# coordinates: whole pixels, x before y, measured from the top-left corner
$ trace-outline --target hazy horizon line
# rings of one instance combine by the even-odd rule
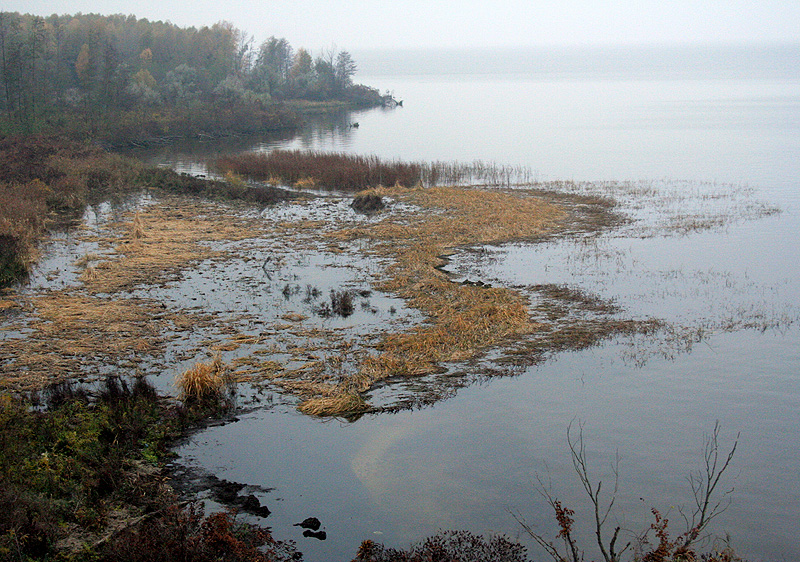
[[[520,44],[475,46],[474,44],[466,45],[432,45],[424,46],[416,45],[406,46],[402,45],[388,46],[354,47],[347,49],[354,52],[408,51],[417,51],[422,52],[435,50],[440,51],[473,51],[477,52],[490,51],[549,50],[579,50],[588,49],[611,50],[640,49],[727,49],[766,48],[793,48],[800,49],[800,40],[794,41],[763,40],[759,41],[727,41],[691,42],[646,42],[612,43],[600,42],[596,43],[552,44]]]

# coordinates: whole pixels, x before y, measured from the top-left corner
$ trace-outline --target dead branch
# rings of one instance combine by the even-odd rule
[[[716,421],[712,433],[704,437],[703,458],[703,468],[689,475],[688,479],[694,496],[695,508],[690,517],[682,513],[687,523],[687,530],[681,551],[686,551],[713,519],[726,511],[731,502],[731,494],[735,491],[733,487],[723,492],[719,498],[715,500],[714,495],[720,483],[722,477],[728,469],[737,448],[740,436],[738,432],[730,451],[725,455],[721,455],[719,437],[721,429],[718,421]]]

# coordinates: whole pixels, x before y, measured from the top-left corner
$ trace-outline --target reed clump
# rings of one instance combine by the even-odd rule
[[[232,171],[265,181],[280,178],[281,183],[303,187],[314,187],[331,190],[356,191],[380,184],[393,184],[397,182],[406,185],[414,185],[421,177],[421,165],[398,162],[384,162],[376,156],[357,156],[340,153],[329,153],[299,150],[276,150],[268,153],[232,155],[218,159],[214,164],[219,170]]]
[[[347,418],[358,416],[371,409],[360,394],[354,391],[344,391],[327,396],[310,398],[303,401],[298,407],[299,411],[305,414],[320,417],[326,417],[339,416]]]
[[[385,161],[373,155],[364,156],[339,153],[299,150],[276,150],[268,153],[251,153],[225,156],[215,161],[213,165],[220,171],[246,175],[261,181],[277,182],[298,187],[355,192],[383,185],[397,185],[412,186],[420,184],[425,186],[479,183],[496,186],[501,185],[508,186],[514,183],[529,183],[534,175],[526,168],[505,166],[477,161],[470,163]]]
[[[231,399],[233,380],[230,375],[228,367],[223,363],[218,353],[210,363],[199,362],[179,375],[174,384],[180,391],[182,400],[190,405],[213,406],[228,406]]]

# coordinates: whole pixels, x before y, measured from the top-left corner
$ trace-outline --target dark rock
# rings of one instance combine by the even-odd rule
[[[271,513],[271,512],[268,507],[264,506],[260,506],[259,508],[253,510],[251,514],[264,518],[268,517]]]
[[[357,195],[351,204],[351,207],[358,212],[363,213],[371,213],[379,211],[385,208],[385,204],[383,200],[380,196],[373,194]]]
[[[243,484],[232,482],[220,479],[212,488],[212,493],[217,501],[224,504],[230,504],[237,501],[239,491],[245,486]]]
[[[266,517],[270,515],[271,511],[266,506],[262,506],[256,496],[252,494],[239,498],[238,505],[246,512],[261,517]]]
[[[249,511],[258,509],[261,507],[260,502],[256,496],[252,494],[240,498],[240,505],[244,510]]]
[[[303,532],[303,536],[309,538],[315,538],[322,541],[326,540],[327,536],[326,531],[318,531],[306,530]]]
[[[321,527],[321,523],[318,519],[314,517],[310,517],[299,523],[294,524],[293,526],[297,526],[301,527],[305,529],[310,529],[313,531],[317,531]]]

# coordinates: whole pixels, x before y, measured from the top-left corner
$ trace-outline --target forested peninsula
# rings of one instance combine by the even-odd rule
[[[0,136],[54,131],[116,143],[184,135],[246,133],[297,127],[303,108],[333,103],[353,107],[368,107],[382,104],[384,99],[376,89],[352,83],[357,66],[349,52],[330,48],[314,55],[304,47],[293,48],[285,38],[271,37],[257,46],[253,37],[226,21],[199,28],[181,27],[168,22],[143,20],[131,15],[107,15],[89,14],[41,16],[4,12],[0,14],[0,112]]]

